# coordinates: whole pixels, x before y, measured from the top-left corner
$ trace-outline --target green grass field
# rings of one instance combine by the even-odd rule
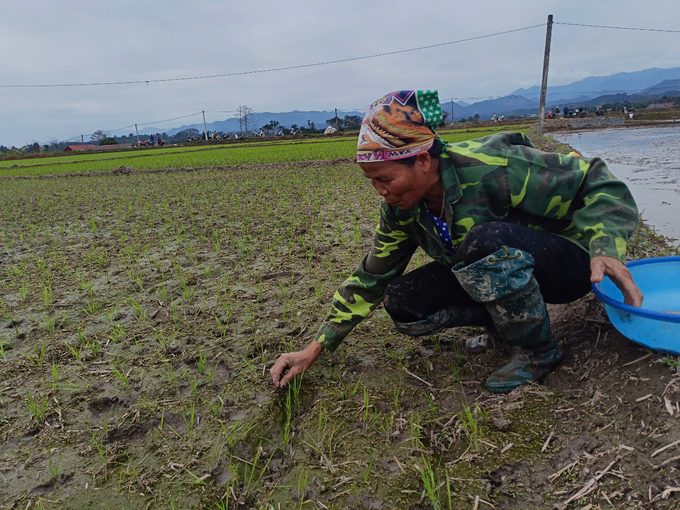
[[[126,166],[135,169],[151,169],[218,166],[248,164],[259,164],[298,161],[328,160],[353,157],[356,149],[356,139],[352,137],[337,138],[251,142],[212,146],[178,147],[139,150],[116,153],[82,154],[44,158],[9,160],[0,161],[0,177],[50,175],[81,172],[108,171],[121,166]],[[492,127],[469,130],[443,130],[440,136],[447,141],[454,142],[489,135],[504,128]],[[527,126],[518,126],[516,130],[524,132]],[[504,126],[505,129],[511,129],[515,126]]]

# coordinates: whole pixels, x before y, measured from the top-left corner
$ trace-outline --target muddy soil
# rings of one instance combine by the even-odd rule
[[[286,391],[276,391],[267,371],[279,353],[304,347],[315,334],[336,288],[353,269],[372,242],[378,199],[354,164],[333,165],[295,165],[89,176],[85,178],[4,181],[0,193],[0,497],[2,508],[227,508],[313,508],[677,508],[680,501],[680,377],[677,358],[649,353],[616,333],[594,296],[551,309],[554,332],[566,351],[564,363],[542,383],[500,396],[485,391],[483,380],[511,354],[500,344],[481,354],[468,354],[462,345],[474,327],[417,339],[398,334],[382,308],[361,324],[333,355],[324,354],[303,379]],[[631,246],[632,259],[675,250],[646,228]],[[428,262],[419,251],[410,267]]]

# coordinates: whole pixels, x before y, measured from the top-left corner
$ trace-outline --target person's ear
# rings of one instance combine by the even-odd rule
[[[431,158],[429,152],[422,152],[416,156],[416,160],[415,164],[422,173],[427,173],[430,169]]]

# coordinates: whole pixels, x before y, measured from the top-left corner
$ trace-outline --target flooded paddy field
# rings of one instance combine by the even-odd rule
[[[637,202],[643,218],[662,234],[675,239],[675,245],[680,243],[680,127],[661,127],[625,129],[613,129],[567,134],[554,134],[555,138],[574,147],[586,157],[602,157],[616,176],[628,184]]]
[[[303,348],[313,338],[337,286],[348,276],[371,245],[378,212],[378,198],[355,164],[307,162],[157,173],[130,171],[93,176],[1,181],[0,194],[0,508],[161,508],[326,508],[330,509],[521,508],[674,508],[678,505],[680,386],[677,358],[646,353],[614,331],[593,295],[574,304],[552,307],[553,329],[566,351],[565,361],[544,383],[494,396],[482,388],[485,378],[508,359],[509,349],[500,344],[481,354],[466,353],[463,340],[477,329],[450,330],[432,337],[412,338],[397,333],[382,307],[361,324],[334,354],[324,354],[304,376],[283,392],[272,387],[268,370],[279,353]],[[631,246],[631,258],[673,252],[658,235],[642,229]],[[410,268],[428,261],[419,251]]]

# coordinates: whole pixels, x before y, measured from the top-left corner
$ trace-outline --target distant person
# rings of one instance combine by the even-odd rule
[[[397,331],[411,336],[432,335],[450,327],[485,326],[518,351],[509,363],[492,373],[484,385],[492,392],[506,392],[527,383],[534,383],[553,370],[562,358],[562,349],[552,334],[546,303],[569,303],[591,292],[591,284],[609,276],[622,292],[627,304],[640,307],[644,298],[624,264],[627,242],[639,224],[638,210],[627,185],[613,176],[602,159],[543,152],[535,148],[527,136],[521,133],[501,133],[471,141],[448,143],[435,133],[443,118],[437,91],[406,90],[389,93],[367,107],[358,139],[357,160],[362,172],[383,199],[372,249],[335,293],[330,310],[313,341],[305,350],[282,354],[271,369],[273,384],[280,388],[311,367],[323,349],[334,351],[346,336],[382,302]],[[434,261],[404,274],[414,253],[420,246]]]
[[[564,118],[566,118],[568,117],[569,109],[568,105],[565,105],[563,112]]]

